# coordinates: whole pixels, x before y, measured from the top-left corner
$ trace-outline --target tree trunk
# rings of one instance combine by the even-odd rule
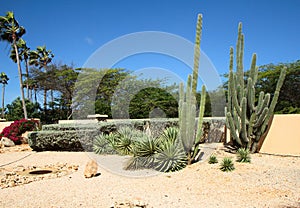
[[[26,83],[27,95],[27,99],[30,100],[29,93],[29,72],[28,65],[28,61],[29,60],[25,59],[26,74]]]
[[[47,91],[48,90],[44,89],[44,111],[46,114],[47,106]]]
[[[4,118],[4,104],[5,90],[5,84],[3,84],[2,89],[2,118]]]
[[[23,85],[22,74],[21,67],[20,63],[18,50],[16,45],[16,41],[14,39],[13,44],[13,46],[16,53],[16,57],[17,61],[18,71],[19,77],[20,87],[22,102],[23,110],[24,114],[24,118],[27,119],[28,119],[27,114],[26,106],[25,102],[25,98],[24,94]]]

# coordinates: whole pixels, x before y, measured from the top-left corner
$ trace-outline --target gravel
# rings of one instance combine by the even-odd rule
[[[91,158],[92,154],[81,152],[35,152],[27,150],[18,152],[5,152],[0,154],[0,169],[6,169],[23,166],[44,166],[58,163],[79,165],[78,170],[61,177],[34,181],[32,183],[1,189],[0,207],[56,207],[98,207],[102,208],[117,207],[161,207],[165,208],[188,207],[270,207],[280,208],[287,207],[300,207],[300,157],[288,157],[260,154],[253,154],[250,163],[235,163],[235,170],[231,172],[220,172],[220,164],[210,164],[206,161],[194,164],[178,172],[151,175],[147,177],[140,177],[125,176],[121,173],[116,174],[101,164],[98,169],[98,176],[86,180],[83,174],[85,165]],[[220,148],[214,152],[220,162],[225,157],[236,159],[235,155],[225,152]],[[124,158],[110,159],[108,163],[121,164]]]

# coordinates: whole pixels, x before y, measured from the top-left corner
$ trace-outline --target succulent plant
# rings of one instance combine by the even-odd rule
[[[215,155],[211,155],[209,158],[209,159],[208,163],[211,164],[219,163],[218,162],[217,157]]]
[[[225,172],[233,171],[235,169],[234,164],[231,158],[226,157],[224,158],[223,158],[220,169]]]
[[[247,149],[243,148],[239,148],[237,151],[237,161],[240,162],[246,163],[250,163],[251,161],[250,151]]]

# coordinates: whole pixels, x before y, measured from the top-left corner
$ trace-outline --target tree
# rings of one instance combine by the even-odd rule
[[[7,112],[6,116],[7,120],[11,121],[18,120],[22,119],[22,102],[18,96],[12,103],[7,105],[6,108],[7,108]],[[40,118],[41,115],[39,110],[40,108],[39,104],[37,103],[33,103],[26,99],[25,101],[27,110],[28,110],[28,116],[31,118]]]
[[[264,65],[259,67],[259,71],[257,84],[257,88],[262,91],[269,92],[275,92],[276,84],[280,74],[280,70],[283,66],[287,68],[286,72],[286,76],[282,87],[280,91],[278,102],[275,109],[275,113],[281,113],[285,114],[294,113],[300,113],[300,60],[290,63],[270,64]],[[273,96],[273,93],[270,94]]]
[[[8,76],[3,72],[1,72],[0,75],[0,82],[2,85],[2,118],[4,118],[4,112],[5,108],[4,104],[5,92],[5,85],[8,84],[8,80],[9,80]]]
[[[21,38],[20,38],[17,43],[17,47],[19,51],[19,59],[20,61],[24,60],[25,64],[25,68],[26,74],[25,73],[26,81],[25,79],[27,94],[27,99],[29,99],[29,65],[28,60],[29,62],[30,49],[26,44],[26,42]],[[17,60],[15,50],[11,50],[10,58],[16,63],[17,63]]]
[[[54,55],[51,50],[46,50],[46,46],[38,46],[36,50],[31,51],[30,54],[29,64],[35,66],[40,68],[38,69],[44,69],[44,73],[47,74],[47,67],[48,65],[52,60],[54,56]],[[46,114],[47,106],[47,92],[48,90],[46,86],[44,86],[44,110]],[[46,82],[46,79],[45,80]]]
[[[16,55],[16,59],[18,68],[19,79],[21,96],[22,98],[22,103],[23,111],[25,119],[27,119],[27,112],[26,108],[25,99],[23,88],[22,72],[20,63],[19,54],[17,46],[17,42],[25,33],[26,32],[24,27],[20,26],[18,22],[14,17],[14,13],[10,11],[6,13],[6,16],[0,16],[0,41],[6,41],[10,43],[11,43],[12,47],[15,51]]]
[[[173,118],[178,117],[178,103],[175,96],[174,96],[166,91],[165,89],[161,88],[157,88],[149,87],[151,88],[147,88],[143,89],[136,94],[130,102],[129,110],[130,118],[139,118],[160,117],[164,117]]]

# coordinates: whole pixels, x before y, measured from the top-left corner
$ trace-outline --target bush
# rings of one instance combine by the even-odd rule
[[[94,138],[96,138],[100,134],[98,130],[83,129],[79,131],[69,130],[71,131],[43,131],[33,132],[28,135],[28,143],[31,148],[36,151],[92,151],[93,149]]]
[[[13,122],[10,126],[5,127],[0,135],[1,139],[2,137],[6,137],[12,140],[15,144],[19,144],[21,140],[21,135],[27,131],[31,131],[36,130],[38,122],[34,120],[20,119],[22,120],[17,120]]]
[[[229,158],[225,157],[222,162],[220,169],[225,172],[233,171],[235,169],[234,164],[231,158]]]

